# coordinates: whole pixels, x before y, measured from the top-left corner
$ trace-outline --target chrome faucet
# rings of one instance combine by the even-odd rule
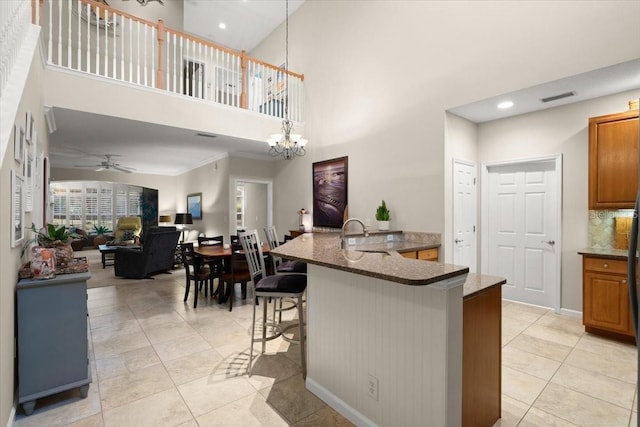
[[[369,234],[367,229],[363,221],[357,218],[348,218],[344,223],[342,227],[341,236],[341,249],[345,249],[345,230],[347,225],[351,222],[357,222],[361,224],[363,230],[364,236],[364,237],[368,237]]]

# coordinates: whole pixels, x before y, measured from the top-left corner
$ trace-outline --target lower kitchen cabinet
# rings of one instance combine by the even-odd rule
[[[17,313],[18,402],[28,416],[32,413],[37,399],[74,388],[79,388],[82,397],[86,397],[91,379],[88,353],[87,320],[87,281],[90,277],[89,273],[62,274],[47,280],[22,279],[17,283]]]
[[[596,333],[626,340],[634,340],[634,329],[630,311],[627,278],[627,260],[588,256],[584,255],[583,260],[583,323],[587,332]]]
[[[399,254],[406,258],[425,260],[432,261],[438,261],[439,255],[439,250],[437,247],[435,248],[426,249],[415,251],[402,252]]]
[[[483,291],[465,296],[463,303],[463,364],[462,387],[462,427],[473,427],[492,426],[501,416],[501,350],[502,346],[501,333],[501,286],[494,286]]]

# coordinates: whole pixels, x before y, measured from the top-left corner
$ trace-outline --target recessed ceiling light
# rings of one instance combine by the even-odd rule
[[[514,103],[511,101],[505,101],[501,102],[496,106],[500,109],[507,109],[513,107]]]
[[[222,23],[219,23],[218,27],[221,29],[226,29],[226,24],[224,22],[220,22]]]

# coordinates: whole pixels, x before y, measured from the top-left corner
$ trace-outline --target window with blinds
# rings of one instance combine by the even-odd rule
[[[113,230],[119,217],[126,216],[142,216],[141,205],[142,187],[129,185],[99,182],[83,182],[69,182],[51,183],[51,189],[53,196],[53,213],[52,223],[58,225],[71,226],[89,231],[96,225],[101,225]]]

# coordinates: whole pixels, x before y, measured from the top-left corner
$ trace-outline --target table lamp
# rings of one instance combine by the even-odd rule
[[[184,241],[184,237],[185,225],[189,224],[193,224],[193,220],[192,215],[191,213],[176,213],[176,215],[174,223],[175,224],[181,229],[181,243],[185,242]]]

